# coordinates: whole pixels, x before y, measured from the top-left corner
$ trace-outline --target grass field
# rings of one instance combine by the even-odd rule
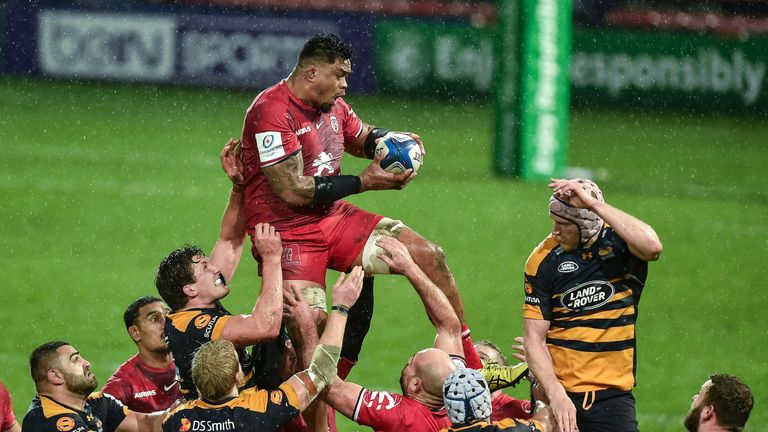
[[[218,165],[217,154],[228,137],[240,135],[243,113],[254,93],[152,86],[57,82],[0,77],[0,243],[4,252],[0,378],[9,386],[20,421],[35,391],[26,366],[31,349],[50,339],[67,339],[83,352],[102,383],[135,350],[122,325],[122,311],[131,300],[154,292],[153,276],[160,259],[183,242],[212,247],[229,185]],[[596,170],[608,201],[654,225],[666,247],[661,260],[651,265],[638,323],[639,356],[636,394],[641,431],[678,431],[691,398],[712,371],[737,374],[750,385],[758,401],[746,431],[768,431],[768,380],[767,331],[762,325],[768,305],[768,179],[768,123],[759,119],[579,110],[571,116],[570,164]],[[527,254],[548,233],[547,187],[494,177],[490,171],[492,114],[490,106],[384,97],[349,97],[359,116],[374,124],[421,133],[427,146],[426,163],[415,182],[403,191],[376,192],[353,197],[351,201],[367,209],[401,219],[444,248],[461,291],[474,337],[492,339],[507,349],[521,329],[522,271]],[[350,378],[372,388],[397,390],[400,368],[412,353],[431,344],[434,333],[414,292],[400,276],[378,277],[376,315],[359,364]],[[234,313],[250,311],[259,286],[252,260],[246,257],[231,285],[232,293],[224,302]],[[365,162],[348,158],[343,166],[348,173],[360,172]],[[353,423],[343,422],[343,431],[358,430]]]

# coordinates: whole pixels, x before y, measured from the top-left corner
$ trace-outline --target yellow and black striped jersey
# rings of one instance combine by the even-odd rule
[[[551,235],[537,246],[528,259],[525,270],[525,302],[523,310],[524,319],[549,320],[550,326],[546,340],[558,378],[568,392],[583,392],[614,388],[631,391],[635,384],[636,345],[635,330],[638,306],[647,275],[647,263],[632,255],[625,241],[610,227],[605,226],[592,246],[565,252]]]
[[[289,384],[284,383],[275,390],[259,390],[252,388],[244,391],[238,396],[214,403],[207,402],[200,399],[186,402],[167,414],[163,422],[163,432],[213,432],[276,431],[283,425],[299,415],[299,402],[297,394]]]
[[[499,421],[487,422],[480,421],[464,426],[456,426],[449,428],[442,429],[440,432],[495,432],[499,431],[514,432],[541,432],[543,429],[539,422],[531,420],[520,420],[507,418]]]
[[[232,315],[223,308],[209,308],[205,309],[190,309],[169,313],[165,325],[165,335],[177,369],[181,392],[185,399],[189,400],[196,399],[198,395],[191,376],[191,364],[195,351],[203,344],[209,341],[220,339],[226,325]],[[244,349],[237,349],[246,384],[244,388],[254,386],[250,379],[253,375],[253,365],[251,353]]]
[[[90,395],[85,401],[84,410],[80,410],[63,404],[49,397],[40,395],[35,396],[30,407],[23,420],[22,429],[27,432],[114,432],[130,412],[127,407],[111,396],[98,392]]]

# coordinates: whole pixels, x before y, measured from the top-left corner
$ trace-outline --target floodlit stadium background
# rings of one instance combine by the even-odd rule
[[[219,168],[218,153],[228,137],[239,137],[244,111],[258,90],[55,78],[14,72],[0,77],[0,235],[3,247],[2,349],[0,353],[0,378],[13,394],[15,414],[20,422],[35,391],[27,369],[27,356],[37,345],[52,339],[67,339],[87,357],[101,383],[136,350],[123,328],[122,313],[129,302],[142,295],[156,294],[152,280],[160,258],[183,243],[194,243],[209,251],[218,234],[219,219],[227,199],[228,181]],[[607,201],[654,225],[666,248],[661,260],[651,265],[638,322],[637,410],[642,431],[679,431],[693,395],[711,372],[735,373],[751,386],[757,403],[746,431],[768,430],[768,416],[762,406],[768,395],[768,366],[763,315],[768,308],[766,251],[768,247],[768,124],[765,120],[766,82],[764,75],[753,105],[730,106],[727,93],[709,93],[707,104],[691,106],[631,94],[627,100],[605,103],[574,88],[570,124],[569,165],[592,172],[604,191]],[[522,271],[527,254],[549,232],[546,185],[498,177],[492,173],[493,107],[487,94],[415,96],[402,91],[349,95],[348,99],[360,117],[373,124],[421,133],[427,147],[425,164],[417,179],[404,191],[372,192],[350,198],[354,204],[401,220],[443,247],[460,288],[474,339],[493,339],[509,356],[513,337],[521,333]],[[398,391],[399,371],[412,353],[431,344],[434,333],[413,290],[401,276],[377,277],[374,321],[358,365],[349,378],[371,388]],[[703,11],[684,1],[675,6],[692,18],[680,23],[646,21],[631,2],[617,2],[616,9],[576,8],[577,27],[604,34],[620,24],[624,30],[684,38],[721,38],[725,47],[742,42],[764,47],[763,28],[734,29],[727,17],[758,19],[764,6],[724,0]],[[231,284],[232,292],[224,303],[234,314],[250,312],[259,290],[253,260],[246,256]],[[494,4],[481,2],[453,3],[443,10],[458,10],[449,22],[492,27]],[[411,14],[428,21],[433,13],[414,2],[411,9],[366,12],[366,17],[401,17]],[[694,27],[701,13],[719,16],[721,25]],[[343,165],[345,173],[358,173],[366,163],[347,156]],[[296,0],[290,13],[325,14]],[[668,13],[670,4],[644,2],[653,12]],[[10,67],[6,43],[0,52],[6,72]],[[358,430],[353,423],[341,420],[343,431]],[[526,398],[528,389],[514,389],[509,393]],[[355,2],[347,2],[345,13],[354,13]],[[4,14],[13,4],[0,4]],[[136,4],[139,9],[158,5]]]

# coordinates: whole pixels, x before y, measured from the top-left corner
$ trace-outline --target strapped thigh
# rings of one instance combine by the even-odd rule
[[[364,247],[362,254],[362,263],[364,271],[369,274],[389,274],[389,266],[376,256],[380,254],[386,253],[386,251],[375,244],[379,238],[386,236],[396,238],[402,230],[408,228],[402,221],[384,217],[376,225],[370,235]]]

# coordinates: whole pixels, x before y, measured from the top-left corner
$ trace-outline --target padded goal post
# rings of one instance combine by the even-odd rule
[[[499,175],[513,176],[532,181],[540,181],[561,175],[565,167],[568,135],[568,120],[570,96],[568,77],[572,34],[572,6],[570,1],[548,0],[500,0],[498,4],[499,23],[496,44],[497,72],[494,92],[495,124],[494,171]]]

